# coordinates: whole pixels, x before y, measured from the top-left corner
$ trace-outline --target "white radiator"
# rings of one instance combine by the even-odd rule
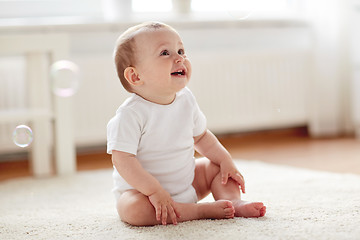
[[[271,52],[261,51],[257,53],[231,52],[220,52],[215,55],[194,52],[190,55],[193,68],[193,74],[189,86],[192,90],[208,120],[208,126],[214,133],[222,133],[268,129],[306,125],[308,121],[307,106],[307,86],[311,78],[311,73],[309,53],[302,51],[291,52],[283,50]],[[110,55],[99,54],[94,56],[79,56],[71,58],[80,68],[82,76],[79,92],[74,96],[74,109],[75,135],[77,146],[105,145],[106,139],[106,123],[114,114],[117,108],[128,95],[122,88],[116,76]],[[0,109],[17,108],[26,107],[24,72],[24,62],[18,58],[10,58],[0,62]],[[12,143],[11,136],[12,131],[18,123],[11,125],[0,125],[0,153],[21,150]]]
[[[310,56],[308,52],[300,51],[293,52],[283,50],[271,52],[262,51],[249,53],[235,52],[222,53],[216,56],[200,54],[192,57],[193,67],[193,76],[190,85],[203,111],[207,117],[209,128],[217,133],[224,133],[240,131],[258,130],[306,125],[308,117],[307,110],[307,89],[308,83],[311,79],[310,62]]]

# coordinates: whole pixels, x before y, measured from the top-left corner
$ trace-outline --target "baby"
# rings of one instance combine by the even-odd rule
[[[190,90],[186,86],[191,76],[191,65],[180,37],[176,30],[166,24],[155,22],[148,22],[130,28],[117,39],[114,55],[117,73],[124,88],[132,94],[118,109],[115,116],[107,124],[107,153],[112,154],[114,186],[118,214],[123,221],[136,226],[142,226],[171,223],[176,224],[180,222],[199,219],[218,219],[238,217],[263,217],[267,209],[262,202],[247,202],[240,199],[240,191],[245,194],[245,180],[234,164],[229,153],[206,127],[206,120]],[[211,192],[216,201],[209,203],[196,203]],[[205,157],[198,159],[194,159],[194,149]]]

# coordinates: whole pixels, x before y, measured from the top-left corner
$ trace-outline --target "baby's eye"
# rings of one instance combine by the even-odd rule
[[[169,51],[167,50],[163,50],[160,54],[160,56],[164,56],[169,55]]]
[[[185,50],[183,49],[179,49],[178,52],[179,55],[184,55],[185,54]]]

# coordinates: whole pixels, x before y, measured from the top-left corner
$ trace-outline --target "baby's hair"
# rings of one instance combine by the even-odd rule
[[[134,38],[140,31],[145,30],[156,30],[164,28],[170,29],[176,32],[172,27],[163,23],[157,22],[145,22],[140,24],[139,24],[129,28],[123,33],[119,37],[116,42],[114,53],[114,58],[116,70],[121,83],[125,89],[129,92],[133,92],[131,86],[125,78],[124,75],[124,70],[128,67],[133,67],[136,61],[135,54],[135,43]]]

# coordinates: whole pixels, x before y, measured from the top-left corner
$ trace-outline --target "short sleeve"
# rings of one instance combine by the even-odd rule
[[[114,117],[108,122],[107,129],[107,153],[111,154],[113,150],[127,152],[136,155],[138,149],[138,145],[141,137],[141,126],[139,118],[135,112],[127,108],[119,109]]]
[[[192,103],[193,109],[193,132],[193,136],[195,137],[201,135],[206,129],[207,125],[207,121],[205,116],[201,110],[196,100],[196,99],[189,89],[186,88],[185,90],[187,90]]]
[[[196,104],[194,114],[194,123],[193,136],[195,137],[201,135],[206,129],[206,127],[207,123],[206,118],[202,111],[200,109],[197,103]]]

